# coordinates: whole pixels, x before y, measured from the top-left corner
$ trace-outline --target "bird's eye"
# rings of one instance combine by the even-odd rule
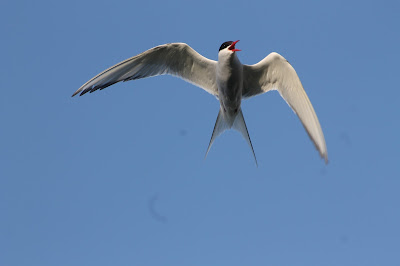
[[[220,51],[226,48],[232,44],[234,42],[232,41],[226,41],[228,42],[224,42],[221,46],[219,50]]]

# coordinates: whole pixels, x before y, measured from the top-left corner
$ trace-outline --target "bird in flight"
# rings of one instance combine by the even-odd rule
[[[215,139],[226,130],[232,128],[240,132],[250,147],[257,166],[257,161],[241,109],[241,100],[276,89],[297,115],[322,158],[328,163],[327,148],[322,130],[316,114],[295,70],[286,59],[277,53],[271,53],[257,64],[251,65],[241,64],[235,52],[242,51],[236,48],[237,41],[227,41],[220,46],[218,54],[218,61],[211,60],[201,55],[188,45],[184,43],[170,43],[154,47],[140,54],[119,63],[105,70],[88,81],[83,85],[72,95],[91,93],[99,89],[103,89],[118,82],[133,80],[167,74],[179,77],[203,89],[217,98],[220,103],[220,108],[206,154],[206,157]]]

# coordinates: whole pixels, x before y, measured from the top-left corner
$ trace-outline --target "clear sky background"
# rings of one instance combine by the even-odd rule
[[[203,265],[341,265],[400,265],[400,158],[399,123],[400,1],[80,1],[15,1],[3,0],[0,5],[1,58],[0,87],[0,266],[39,265],[172,265],[198,266]],[[216,140],[206,160],[204,158],[219,108],[218,100],[204,91],[175,77],[165,76],[118,84],[92,94],[71,98],[72,93],[93,76],[112,65],[157,45],[172,42],[186,42],[205,57],[216,60],[219,47],[225,41],[239,39],[239,59],[246,64],[255,64],[273,51],[282,54],[295,68],[316,111],[325,134],[329,157],[328,166],[319,156],[298,119],[276,91],[243,101],[242,107],[259,165],[255,166],[251,151],[239,133],[230,130]]]

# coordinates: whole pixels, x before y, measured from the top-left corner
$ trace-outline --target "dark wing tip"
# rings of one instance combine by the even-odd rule
[[[94,85],[91,87],[85,89],[81,89],[81,88],[76,91],[72,96],[73,97],[78,94],[80,93],[79,97],[89,92],[91,93],[99,89],[101,90],[110,86],[120,81],[118,80],[115,81],[113,81],[100,85]]]
[[[322,156],[320,156],[324,158],[326,166],[329,162],[327,154],[326,154]]]
[[[76,90],[71,97],[73,97],[77,95],[80,91],[78,88],[77,92]]]
[[[82,91],[83,90],[79,89],[70,97],[73,97],[80,93],[79,97],[80,96],[81,96],[88,92],[88,90],[87,89]]]

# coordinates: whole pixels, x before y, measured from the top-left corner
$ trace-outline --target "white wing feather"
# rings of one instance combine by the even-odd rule
[[[312,105],[305,91],[295,70],[284,57],[276,53],[271,53],[261,61],[259,63],[250,66],[246,65],[243,66],[244,76],[243,98],[251,97],[272,90],[278,90],[280,94],[297,115],[301,121],[310,138],[314,143],[322,158],[324,158],[326,163],[328,162],[327,148],[322,130],[316,114]]]
[[[216,83],[216,66],[217,62],[206,58],[201,55],[185,43],[171,43],[158,46],[150,49],[138,55],[117,64],[102,72],[87,82],[76,91],[72,96],[74,96],[79,93],[82,95],[88,92],[93,92],[99,89],[103,89],[111,85],[121,81],[126,81],[154,76],[168,74],[179,77],[202,88],[212,95],[218,97],[218,89]]]

